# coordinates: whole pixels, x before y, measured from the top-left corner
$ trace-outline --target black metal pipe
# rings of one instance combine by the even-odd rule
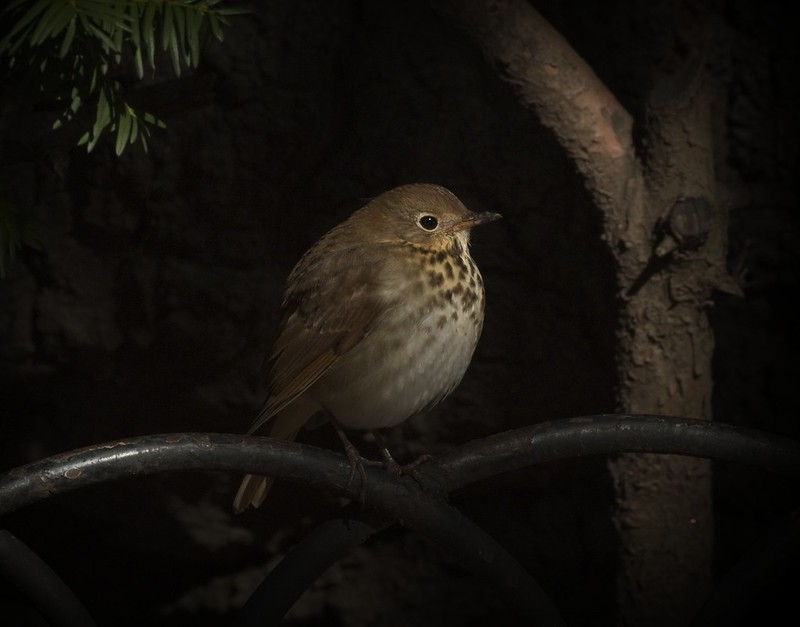
[[[95,627],[95,622],[83,605],[58,575],[34,552],[22,542],[6,530],[0,530],[0,578],[10,582],[42,615],[52,627]]]
[[[375,532],[375,528],[358,520],[337,518],[323,523],[302,539],[265,578],[252,594],[242,609],[237,623],[238,627],[260,627],[278,624],[295,602],[319,577],[328,567],[337,562],[353,547],[362,543]]]
[[[388,519],[394,519],[450,549],[472,572],[489,576],[503,597],[524,616],[534,617],[545,624],[560,624],[560,618],[534,581],[497,543],[440,498],[453,490],[490,476],[537,463],[575,457],[632,452],[674,453],[756,466],[800,479],[800,442],[716,422],[657,416],[599,415],[550,422],[495,435],[467,444],[433,462],[419,466],[415,475],[430,491],[422,491],[410,477],[389,477],[385,472],[367,468],[367,483],[364,489],[368,505]],[[343,456],[322,449],[252,436],[217,434],[168,434],[127,439],[69,452],[10,471],[0,477],[0,515],[42,499],[97,483],[132,476],[174,471],[211,470],[251,472],[340,492],[354,498],[362,492],[358,481],[349,486],[350,467]],[[319,561],[314,568],[331,563],[328,557]],[[356,538],[344,539],[340,548]]]
[[[350,467],[343,456],[327,450],[253,436],[207,433],[177,433],[134,437],[73,450],[13,469],[0,476],[0,516],[37,501],[101,483],[131,477],[182,471],[217,470],[243,473],[251,471],[320,488],[337,489],[351,494],[357,491],[357,485],[345,490]]]
[[[800,478],[800,442],[750,429],[710,421],[642,415],[597,415],[547,422],[494,435],[465,444],[431,462],[418,467],[420,476],[446,493],[487,477],[534,464],[576,457],[633,452],[668,453],[695,456],[759,467],[795,478]],[[333,489],[353,497],[358,495],[358,484],[347,486],[350,467],[343,456],[323,449],[255,436],[203,433],[180,433],[143,436],[87,447],[61,454],[9,471],[0,477],[0,515],[45,498],[94,484],[126,477],[176,471],[215,470],[262,474],[319,488]]]
[[[796,573],[800,559],[800,509],[796,509],[771,527],[767,533],[741,558],[714,589],[711,595],[692,623],[696,627],[733,627],[744,624],[753,605],[753,600],[764,594],[768,587],[776,585],[778,578],[787,576],[793,569]]]
[[[507,471],[545,462],[597,455],[611,455],[629,452],[685,455],[757,467],[800,480],[800,441],[770,434],[760,431],[712,421],[649,415],[593,415],[542,423],[497,434],[465,444],[437,458],[435,463],[419,465],[419,472],[430,473],[430,482],[438,482],[447,493],[475,482]]]
[[[343,456],[317,448],[249,436],[218,434],[169,434],[128,439],[73,451],[15,469],[0,478],[0,515],[45,498],[102,482],[132,476],[191,470],[225,470],[269,475],[323,489],[334,489],[353,498],[361,496],[360,482],[349,483],[350,467]],[[382,470],[366,467],[365,502],[383,517],[394,520],[440,544],[475,574],[488,580],[509,605],[527,619],[543,625],[563,625],[557,611],[532,577],[492,538],[441,499],[424,493],[411,477],[392,477]]]

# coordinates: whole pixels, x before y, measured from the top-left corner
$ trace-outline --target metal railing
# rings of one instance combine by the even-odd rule
[[[380,530],[399,522],[448,550],[461,564],[492,586],[526,625],[564,625],[562,616],[537,583],[501,545],[446,501],[450,492],[480,480],[535,464],[578,457],[637,452],[680,454],[757,467],[800,480],[800,442],[718,422],[645,415],[595,415],[542,423],[473,441],[416,468],[414,476],[392,476],[379,469],[366,466],[366,482],[350,481],[351,469],[344,456],[323,449],[260,437],[210,433],[183,433],[135,437],[74,450],[8,471],[0,477],[0,516],[47,498],[103,482],[167,472],[213,470],[266,475],[365,500],[364,517],[331,520],[314,530],[266,577],[241,610],[238,625],[277,624],[301,594],[329,567],[350,549]],[[698,616],[697,625],[728,625],[750,601],[750,594],[775,568],[800,559],[800,510],[795,510],[721,581]],[[12,585],[54,626],[83,627],[96,624],[76,596],[45,563],[8,531],[0,530],[0,576]]]

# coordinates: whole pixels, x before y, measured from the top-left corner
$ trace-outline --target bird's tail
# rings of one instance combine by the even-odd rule
[[[299,431],[320,408],[317,404],[300,397],[270,419],[268,437],[286,441],[293,441]],[[250,505],[257,508],[264,502],[274,481],[272,478],[249,474],[244,477],[233,502],[234,513],[240,513]]]

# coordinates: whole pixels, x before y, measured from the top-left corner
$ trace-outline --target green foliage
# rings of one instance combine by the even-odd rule
[[[226,16],[245,13],[243,9],[218,7],[219,0],[11,0],[0,17],[9,30],[0,40],[0,57],[6,57],[10,69],[36,75],[40,78],[37,86],[41,93],[55,98],[64,110],[52,126],[56,129],[73,120],[84,107],[93,109],[94,121],[77,142],[91,151],[106,132],[116,136],[115,147],[118,156],[129,145],[139,141],[146,151],[151,128],[165,125],[150,113],[137,111],[125,100],[122,86],[112,73],[130,54],[138,79],[144,78],[146,68],[155,72],[157,48],[168,54],[174,74],[180,76],[183,68],[196,68],[199,63],[201,34],[208,30],[215,39],[223,41],[223,26],[228,24]]]
[[[220,0],[11,0],[0,12],[0,63],[7,64],[10,73],[21,73],[40,98],[62,109],[52,126],[55,130],[69,123],[86,128],[77,143],[91,151],[105,134],[114,137],[116,154],[120,156],[127,146],[138,142],[145,151],[152,128],[166,126],[151,113],[136,109],[126,100],[118,69],[125,63],[132,64],[137,78],[143,80],[146,71],[155,72],[159,48],[169,57],[173,73],[179,78],[183,70],[197,68],[200,58],[202,37],[208,34],[221,42],[228,16],[246,13],[243,9],[218,7]],[[34,224],[14,203],[4,181],[0,180],[0,278],[4,278],[19,249],[24,246],[39,247]]]

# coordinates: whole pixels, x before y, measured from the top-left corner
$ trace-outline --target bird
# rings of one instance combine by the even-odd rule
[[[362,461],[343,430],[373,431],[391,427],[436,406],[456,388],[468,368],[483,328],[485,295],[482,275],[469,253],[470,229],[502,217],[494,212],[472,213],[451,191],[439,185],[418,183],[397,186],[376,196],[320,238],[302,256],[288,276],[283,296],[281,324],[269,358],[267,396],[248,433],[264,430],[270,438],[293,441],[301,429],[331,421],[344,444],[353,469]],[[243,480],[232,505],[236,513],[263,504],[273,479],[249,474]],[[379,439],[390,471],[399,468]]]

